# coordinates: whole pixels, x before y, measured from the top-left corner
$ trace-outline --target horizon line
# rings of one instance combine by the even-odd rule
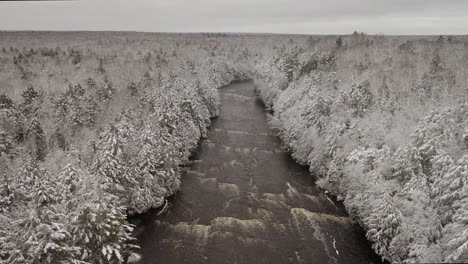
[[[9,32],[20,32],[55,33],[101,33],[105,32],[114,33],[138,33],[161,34],[215,34],[238,35],[281,35],[304,36],[349,36],[356,32],[360,34],[362,33],[369,36],[468,36],[468,33],[464,34],[396,34],[374,33],[370,33],[355,31],[352,33],[332,33],[328,34],[324,33],[301,33],[267,32],[235,32],[201,31],[186,32],[180,31],[149,31],[127,30],[30,30],[26,29],[16,30],[6,30],[0,29],[0,33]],[[8,1],[32,1],[30,2],[39,1],[78,1],[76,0],[6,0]],[[0,1],[6,1],[4,0],[0,0]]]

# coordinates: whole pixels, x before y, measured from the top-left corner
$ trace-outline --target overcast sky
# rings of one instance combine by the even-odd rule
[[[77,0],[64,2],[52,1],[47,2],[33,1],[28,2],[14,1],[0,1],[0,30],[110,30],[168,32],[252,32],[275,33],[336,34],[350,34],[355,30],[373,34],[377,33],[390,34],[468,34],[468,0],[318,0],[151,0]]]

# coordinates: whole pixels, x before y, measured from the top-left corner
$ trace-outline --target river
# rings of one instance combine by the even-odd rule
[[[192,158],[190,164],[183,168],[181,189],[171,200],[171,205],[166,211],[154,210],[138,217],[136,233],[141,250],[142,263],[153,264],[176,263],[211,263],[215,264],[230,263],[325,263],[381,263],[380,258],[374,254],[362,230],[347,214],[342,204],[330,198],[314,184],[314,180],[306,168],[298,165],[284,149],[279,139],[267,125],[264,106],[255,93],[253,81],[228,85],[221,89],[221,105],[219,117],[214,119],[206,139],[202,140],[198,151]]]

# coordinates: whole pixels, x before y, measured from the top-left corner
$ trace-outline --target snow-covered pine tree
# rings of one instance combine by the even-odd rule
[[[220,98],[218,90],[211,82],[207,82],[202,84],[200,81],[197,81],[194,86],[198,96],[202,98],[203,102],[207,109],[209,114],[209,117],[213,117],[218,115],[219,110]]]
[[[130,139],[135,135],[135,127],[134,120],[136,119],[132,111],[128,110],[126,110],[121,112],[117,118],[116,122],[115,127],[117,131],[117,135],[122,142],[123,143],[127,142]]]
[[[392,196],[388,193],[385,193],[376,206],[367,220],[366,223],[368,230],[366,235],[369,240],[373,242],[372,246],[376,253],[389,260],[391,259],[388,253],[389,246],[392,240],[400,231],[401,218],[402,218],[401,212],[396,208],[392,200]]]
[[[141,213],[153,207],[157,207],[161,205],[168,191],[160,186],[161,182],[158,182],[159,173],[162,169],[163,162],[160,150],[162,146],[160,142],[162,138],[157,135],[154,128],[149,125],[147,125],[141,134],[140,139],[142,146],[137,159],[133,167],[135,168],[135,179],[138,183],[133,186],[130,199],[129,210]]]
[[[0,158],[2,155],[6,155],[10,154],[10,153],[13,148],[13,144],[12,139],[5,131],[1,130],[0,131]]]
[[[41,179],[43,172],[39,167],[37,160],[33,158],[29,158],[29,159],[25,161],[23,166],[19,170],[16,176],[13,181],[15,195],[18,199],[18,203],[22,203],[28,201],[29,201],[30,193],[37,180]]]
[[[458,126],[456,116],[457,112],[450,108],[432,111],[419,122],[417,128],[411,136],[412,139],[419,152],[422,159],[422,164],[425,170],[431,158],[439,151],[445,148],[449,143],[455,139],[454,135],[457,135]]]
[[[92,171],[99,181],[106,186],[106,191],[114,194],[123,199],[127,199],[125,192],[133,183],[134,181],[129,173],[128,166],[122,158],[122,154],[124,150],[124,144],[118,129],[115,125],[111,125],[101,134],[101,138],[97,145],[98,150],[93,162]]]
[[[373,95],[371,92],[370,81],[367,79],[362,81],[358,81],[354,79],[352,84],[350,88],[342,94],[342,102],[346,104],[353,109],[353,113],[356,115],[361,116],[366,112],[373,102]]]
[[[126,208],[120,205],[120,199],[112,193],[107,192],[108,186],[99,181],[93,174],[85,179],[78,195],[80,201],[79,206],[72,217],[70,230],[73,238],[73,245],[79,248],[77,259],[90,263],[97,264],[116,264],[125,263],[130,256],[135,255],[135,251],[138,247],[133,244],[134,238],[130,236],[134,227],[126,222]]]
[[[159,125],[164,128],[166,128],[168,132],[172,134],[177,127],[180,120],[181,110],[180,106],[181,104],[180,99],[178,94],[174,93],[174,91],[169,91],[164,101],[163,106],[159,108]],[[171,89],[170,87],[166,87],[166,89]]]
[[[59,201],[59,194],[60,190],[57,188],[62,186],[57,185],[57,179],[53,178],[46,169],[38,168],[41,172],[40,178],[35,180],[34,184],[30,193],[28,194],[30,199],[28,199],[34,203],[36,208],[40,208],[44,206],[55,204]]]
[[[125,191],[124,187],[125,181],[130,175],[125,175],[127,172],[125,167],[118,158],[118,156],[114,155],[112,151],[106,149],[102,149],[98,154],[94,162],[93,167],[93,172],[95,172],[96,176],[101,182],[105,183],[109,192],[116,194]]]
[[[393,153],[392,158],[393,162],[392,168],[393,172],[392,177],[395,178],[402,183],[405,183],[412,178],[418,177],[418,175],[423,173],[421,161],[423,160],[419,153],[418,149],[409,144],[400,147]]]
[[[0,94],[0,109],[10,109],[14,108],[14,103],[12,99],[8,96],[4,94]]]
[[[315,52],[311,54],[307,54],[307,57],[304,58],[301,63],[299,71],[298,77],[309,74],[313,71],[318,69],[318,63],[319,63],[317,54]]]
[[[454,180],[449,186],[453,190],[454,194],[451,195],[447,193],[446,195],[441,197],[442,201],[449,198],[444,197],[450,196],[453,202],[452,204],[454,212],[453,214],[451,226],[448,228],[455,231],[452,239],[448,242],[447,247],[450,253],[447,257],[446,262],[463,262],[468,261],[468,155],[464,155],[457,163],[456,167],[451,170],[452,173],[455,173],[458,180]],[[455,190],[452,188],[459,187]]]
[[[465,185],[465,197],[460,200],[456,202],[455,206],[458,208],[453,217],[453,224],[450,224],[452,229],[457,230],[454,233],[453,238],[448,242],[447,247],[450,253],[447,257],[445,261],[448,262],[468,262],[468,198],[468,189]]]
[[[99,105],[98,105],[93,96],[89,94],[85,94],[82,100],[83,100],[83,112],[81,113],[84,124],[88,126],[92,126],[95,124],[97,117],[98,112],[100,109]]]
[[[417,244],[410,247],[408,250],[409,251],[407,256],[403,263],[442,263],[441,252],[440,244],[422,245]],[[405,248],[400,248],[403,249]]]
[[[450,222],[456,209],[453,204],[463,197],[463,186],[468,185],[468,155],[463,157],[455,163],[449,155],[444,152],[441,152],[432,159],[432,172],[439,177],[434,177],[433,190],[433,194],[438,205],[438,210],[443,220],[444,225]]]
[[[47,171],[43,171],[40,180],[36,180],[29,195],[32,209],[21,219],[15,222],[7,233],[8,246],[6,263],[51,263],[78,264],[75,258],[78,248],[71,245],[71,236],[67,230],[65,225],[66,221],[66,215],[62,212],[55,205],[59,197],[58,193],[59,189],[56,180],[49,175]]]
[[[58,182],[62,189],[64,190],[60,193],[61,196],[61,200],[64,202],[71,200],[71,199],[75,193],[78,187],[79,183],[82,179],[81,171],[73,165],[71,164],[67,164],[58,175]]]
[[[411,200],[416,199],[421,200],[425,200],[426,196],[430,196],[430,189],[429,184],[426,177],[423,175],[415,175],[407,181],[404,185],[402,190],[400,192],[404,195],[409,199]]]
[[[31,118],[31,120],[29,126],[30,131],[29,132],[31,135],[33,142],[34,155],[37,160],[44,161],[45,157],[47,154],[47,144],[45,136],[45,134],[39,121],[37,117],[35,116]]]
[[[116,93],[116,89],[114,86],[113,82],[111,82],[106,76],[104,79],[104,86],[98,88],[96,92],[101,102],[106,103],[110,101],[115,93]]]
[[[288,52],[283,53],[281,58],[280,61],[280,70],[285,74],[288,84],[293,81],[295,71],[299,66],[299,58],[298,60],[299,49],[296,45]]]
[[[0,181],[0,214],[4,214],[10,211],[10,209],[14,200],[14,194],[12,188],[12,182],[7,175],[5,173],[1,176],[3,176]]]
[[[207,107],[205,106],[201,97],[198,93],[200,88],[196,86],[190,86],[189,89],[184,89],[184,91],[187,91],[183,96],[181,107],[182,112],[186,112],[190,114],[191,120],[195,123],[198,128],[199,132],[202,137],[206,136],[207,129],[206,128],[211,122],[209,118],[209,113]]]
[[[26,104],[30,104],[34,101],[33,100],[40,96],[39,92],[36,91],[32,85],[29,85],[25,91],[21,94],[24,100],[24,103]]]

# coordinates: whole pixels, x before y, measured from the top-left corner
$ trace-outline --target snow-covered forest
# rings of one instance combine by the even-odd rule
[[[367,232],[367,236],[377,253],[392,263],[467,262],[468,258],[468,95],[467,77],[468,39],[464,37],[429,37],[423,38],[371,36],[356,33],[351,36],[312,38],[301,45],[277,45],[276,55],[262,67],[259,88],[262,99],[273,112],[270,122],[293,153],[293,157],[300,163],[310,166],[310,171],[317,179],[318,185],[330,191],[344,201],[347,210]]]
[[[137,248],[132,237],[132,227],[126,220],[127,214],[140,213],[162,205],[165,198],[178,190],[180,184],[179,165],[185,163],[201,137],[205,135],[211,118],[217,114],[219,101],[218,88],[232,81],[251,78],[242,62],[246,57],[226,58],[210,38],[200,38],[135,34],[111,34],[103,37],[98,34],[82,34],[37,33],[32,36],[6,33],[1,36],[0,50],[0,159],[1,177],[0,190],[0,263],[125,263]]]
[[[4,33],[0,35],[0,263],[125,263],[129,257],[135,260],[137,248],[127,216],[161,206],[165,198],[175,193],[180,185],[179,166],[185,164],[201,138],[205,136],[211,118],[217,115],[219,104],[219,88],[233,81],[252,79],[256,81],[259,94],[271,114],[270,122],[299,163],[310,166],[311,176],[317,180],[317,184],[343,200],[348,212],[364,229],[376,252],[390,262],[468,262],[468,85],[468,37],[399,37],[371,36],[356,33],[348,36],[272,36],[205,34],[99,33]]]

